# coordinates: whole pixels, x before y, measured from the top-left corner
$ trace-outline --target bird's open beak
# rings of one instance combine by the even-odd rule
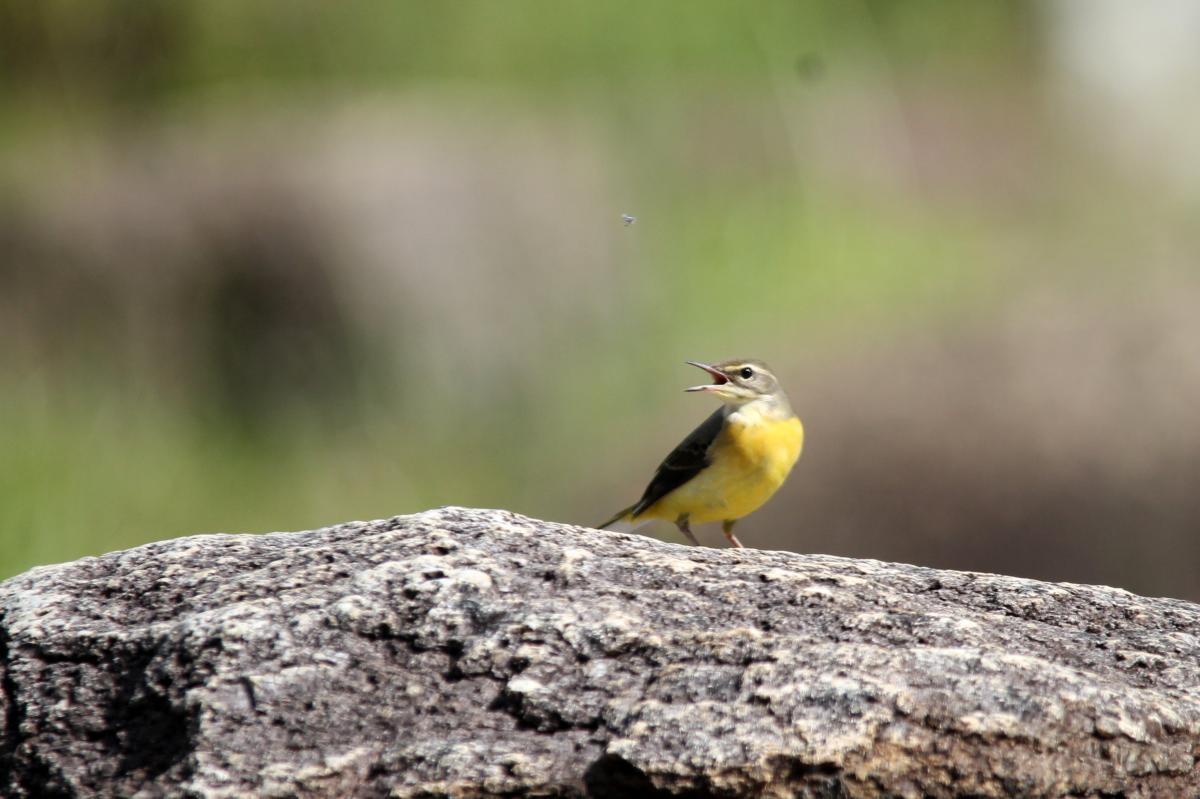
[[[712,366],[703,363],[692,361],[688,361],[687,363],[702,369],[712,376],[714,382],[711,384],[707,384],[690,387],[684,390],[688,392],[707,391],[712,391],[730,382],[728,378],[721,372]]]

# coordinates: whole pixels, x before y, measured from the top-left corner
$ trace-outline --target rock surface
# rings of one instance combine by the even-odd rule
[[[448,508],[411,516],[298,533],[190,537],[32,571],[0,584],[0,793],[6,796],[439,796],[1180,797],[1200,795],[1200,606],[1115,590],[792,553],[689,548],[640,537],[547,523],[500,511]]]

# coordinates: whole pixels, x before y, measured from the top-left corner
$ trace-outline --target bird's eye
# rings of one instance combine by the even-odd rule
[[[745,379],[749,379],[754,376],[754,372],[752,368],[748,367],[743,367],[740,371],[741,378]]]

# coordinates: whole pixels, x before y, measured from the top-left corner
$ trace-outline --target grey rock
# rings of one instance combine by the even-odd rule
[[[542,522],[501,511],[448,508],[410,516],[299,533],[194,536],[31,571],[0,585],[0,791],[6,796],[352,796],[1181,797],[1200,795],[1200,607],[1182,601],[1142,598],[1120,590],[792,553],[684,547],[635,536]]]

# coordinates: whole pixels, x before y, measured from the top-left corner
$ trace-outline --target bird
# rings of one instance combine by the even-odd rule
[[[773,371],[763,361],[752,359],[732,359],[713,364],[691,361],[686,362],[707,372],[714,382],[684,389],[688,392],[712,394],[723,404],[683,440],[660,464],[639,500],[598,526],[600,530],[623,521],[634,526],[656,518],[673,522],[692,545],[700,545],[690,525],[721,521],[723,533],[733,547],[744,547],[733,532],[736,521],[758,509],[781,487],[802,452],[805,431]]]

